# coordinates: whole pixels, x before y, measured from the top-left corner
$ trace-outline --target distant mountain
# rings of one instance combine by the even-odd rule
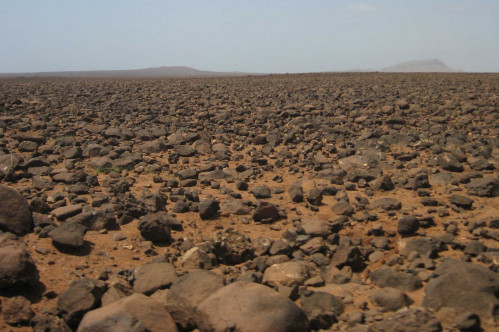
[[[388,67],[380,69],[380,72],[460,72],[462,71],[450,68],[444,63],[438,59],[424,59],[422,60],[417,60],[404,62]]]
[[[64,77],[105,78],[149,78],[172,77],[208,77],[235,76],[256,75],[258,74],[254,74],[239,72],[222,72],[206,71],[184,66],[164,66],[160,67],[128,70],[111,70],[89,71],[71,71],[49,72],[25,73],[10,73],[0,74],[0,77]]]

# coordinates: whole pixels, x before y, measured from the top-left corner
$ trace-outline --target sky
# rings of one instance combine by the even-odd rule
[[[203,70],[222,71],[240,71],[254,73],[285,73],[350,70],[355,69],[379,69],[405,61],[432,58],[438,58],[452,68],[468,71],[499,72],[499,0],[363,0],[359,1],[335,0],[182,0],[0,0],[0,73],[82,70],[134,69],[163,66],[188,66]]]

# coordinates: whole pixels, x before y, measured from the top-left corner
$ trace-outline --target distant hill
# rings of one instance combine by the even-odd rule
[[[422,60],[417,60],[404,62],[388,67],[380,69],[380,72],[462,72],[459,70],[453,69],[449,67],[439,59],[424,59]]]
[[[164,66],[162,67],[148,68],[144,69],[122,70],[111,70],[89,71],[71,71],[49,72],[25,73],[0,73],[0,77],[71,77],[98,78],[102,77],[113,78],[146,78],[175,77],[208,77],[233,76],[258,75],[254,74],[239,72],[222,72],[206,71],[184,66]]]

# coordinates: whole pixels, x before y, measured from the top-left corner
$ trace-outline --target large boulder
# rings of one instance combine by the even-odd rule
[[[451,307],[461,312],[470,311],[479,314],[482,318],[499,320],[499,299],[496,294],[499,294],[499,275],[478,264],[463,262],[451,259],[447,259],[441,263],[435,271],[436,278],[430,281],[425,288],[425,295],[423,303],[425,307],[435,310],[445,307]]]
[[[213,293],[224,286],[224,279],[213,272],[204,270],[194,270],[176,280],[171,286],[169,290],[157,291],[152,297],[158,300],[156,297],[161,297],[160,292],[165,292],[164,299],[160,299],[159,303],[162,303],[175,321],[179,325],[184,329],[190,330],[195,328],[195,315],[198,305]]]
[[[222,332],[227,331],[251,332],[255,331],[266,332],[301,332],[310,330],[308,319],[301,309],[288,298],[263,285],[245,282],[235,282],[216,291],[207,298],[198,306],[196,320],[198,328],[202,331]]]
[[[17,235],[24,235],[29,232],[30,232],[33,226],[32,214],[27,201],[26,198],[13,188],[5,185],[0,185],[0,230],[1,230],[13,233]]]
[[[174,332],[178,331],[174,321],[166,309],[155,301],[142,294],[136,293],[114,302],[108,305],[86,313],[78,327],[77,332],[92,332],[96,331],[103,332],[130,331],[137,332]]]
[[[32,286],[38,281],[39,277],[38,270],[23,241],[19,240],[15,235],[8,233],[4,233],[0,235],[0,289],[8,288],[27,285]]]

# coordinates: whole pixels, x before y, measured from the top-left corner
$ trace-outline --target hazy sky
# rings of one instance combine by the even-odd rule
[[[185,65],[205,70],[259,72],[302,72],[359,69],[377,69],[404,61],[437,57],[451,67],[468,71],[499,71],[499,0],[380,0],[376,1],[278,0],[183,0],[0,0],[0,72],[20,72],[105,69],[129,69],[162,66]]]

